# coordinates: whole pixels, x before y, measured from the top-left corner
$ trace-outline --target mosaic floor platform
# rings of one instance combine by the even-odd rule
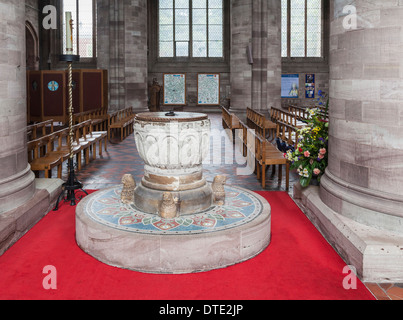
[[[144,213],[139,210],[133,205],[126,205],[121,203],[120,198],[122,187],[118,186],[99,192],[90,199],[85,205],[84,210],[89,217],[95,221],[106,226],[120,230],[139,233],[150,234],[162,234],[166,235],[175,234],[192,234],[216,232],[237,227],[250,222],[262,213],[263,205],[259,199],[252,193],[247,193],[236,187],[226,187],[226,204],[223,206],[214,206],[208,210],[197,214],[179,217],[172,220],[166,220],[155,215]]]
[[[79,204],[76,211],[76,237],[78,245],[87,253],[102,262],[118,267],[148,273],[187,273],[202,272],[229,266],[251,259],[260,253],[269,245],[271,238],[271,209],[269,203],[259,195],[246,189],[233,186],[226,186],[226,204],[222,206],[214,206],[206,211],[191,215],[182,216],[172,220],[166,220],[154,215],[141,212],[132,205],[121,204],[120,197],[122,186],[118,186],[98,191],[85,198]]]

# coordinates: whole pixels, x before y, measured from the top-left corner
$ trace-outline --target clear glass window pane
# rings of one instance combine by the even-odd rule
[[[223,1],[221,0],[208,0],[208,4],[209,8],[218,8],[222,9],[223,7]]]
[[[176,42],[176,56],[179,57],[185,57],[189,56],[189,43],[187,42]]]
[[[214,57],[218,58],[223,57],[223,42],[221,41],[210,41],[209,44],[209,57]]]
[[[193,56],[196,57],[207,57],[207,42],[203,41],[194,41],[193,44]]]
[[[175,7],[176,9],[181,8],[189,8],[189,0],[175,0]]]
[[[159,30],[160,28],[160,40],[163,41],[173,41],[173,25],[160,25]]]
[[[77,3],[79,3],[79,22],[78,26],[79,38],[79,52],[78,54],[82,57],[93,57],[93,0],[81,0]]]
[[[178,26],[178,24],[184,25],[182,24],[189,24],[189,10],[187,9],[176,9],[175,12],[175,22]]]
[[[169,42],[167,42],[161,41],[159,47],[160,45],[159,56],[162,57],[174,57],[174,45],[173,41]]]
[[[160,9],[159,14],[159,21],[160,25],[163,24],[173,24],[174,19],[173,18],[173,10],[171,9]]]
[[[290,34],[291,38],[291,57],[305,57],[305,0],[291,0],[291,30]]]
[[[282,50],[281,48],[282,53],[282,57],[287,57],[288,53],[288,0],[282,0],[281,6],[282,5],[281,11],[282,9],[282,19],[281,32],[282,38],[281,37],[282,46]]]
[[[209,9],[209,24],[223,24],[223,10],[221,9]]]
[[[222,41],[223,39],[222,25],[209,25],[209,40],[212,41]]]
[[[193,9],[198,8],[206,8],[207,2],[207,0],[193,0]]]
[[[206,9],[193,9],[193,24],[207,24],[207,13]]]
[[[193,40],[196,41],[206,41],[207,39],[207,26],[205,25],[194,25],[193,28]]]
[[[173,8],[173,5],[174,1],[172,0],[160,0],[159,3],[159,7],[162,8]]]
[[[189,25],[176,25],[175,28],[175,40],[178,41],[189,41]]]
[[[322,53],[321,54],[322,46],[321,40],[322,38],[322,17],[321,13],[322,11],[321,4],[321,0],[309,0],[307,7],[307,57],[321,57]]]

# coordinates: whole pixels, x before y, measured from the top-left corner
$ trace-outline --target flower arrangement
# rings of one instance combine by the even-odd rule
[[[296,169],[300,177],[300,183],[302,187],[306,187],[310,184],[312,179],[315,178],[319,182],[328,164],[328,132],[329,124],[327,118],[329,104],[329,100],[326,94],[319,90],[318,95],[319,107],[308,109],[309,116],[306,122],[308,124],[298,131],[298,141],[295,150],[290,150],[284,155],[291,163],[291,168]]]

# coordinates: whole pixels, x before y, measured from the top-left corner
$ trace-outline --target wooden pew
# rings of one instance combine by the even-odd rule
[[[250,128],[255,129],[257,133],[261,136],[266,138],[267,137],[267,133],[270,133],[271,139],[272,140],[274,140],[275,136],[276,124],[269,119],[265,119],[267,118],[261,113],[248,107],[247,110],[247,124]]]
[[[107,108],[99,108],[101,109],[97,109],[79,113],[74,114],[74,123],[77,124],[83,122],[87,120],[93,120],[93,125],[97,131],[106,131],[108,126],[108,119],[109,119],[108,115]]]
[[[54,132],[54,120],[52,119],[53,120],[49,120],[42,122],[38,123],[27,126],[27,129],[28,141],[37,139],[38,138]]]
[[[230,112],[227,108],[223,107],[221,107],[222,109],[222,123],[224,128],[227,129],[235,130],[236,129],[240,129],[239,118],[234,114]]]
[[[271,110],[271,120],[277,124],[278,121],[280,121],[296,128],[301,128],[306,125],[305,123],[299,120],[298,119],[296,115],[292,113],[282,109],[274,108],[274,106]]]
[[[56,138],[56,134],[51,134],[28,142],[27,146],[28,152],[28,162],[31,166],[31,169],[36,172],[37,176],[39,171],[45,171],[45,178],[51,178],[52,174],[51,172],[53,168],[57,167],[58,178],[62,179],[62,167],[63,159],[61,155],[49,153],[53,150],[54,141]],[[41,151],[44,147],[47,151],[43,156]]]
[[[295,115],[298,121],[304,121],[308,119],[309,117],[309,113],[307,108],[298,106],[294,106],[289,105],[287,108],[288,112]]]
[[[96,150],[97,150],[96,146],[99,144],[98,150],[100,157],[102,154],[102,145],[104,142],[105,151],[107,151],[107,131],[93,131],[94,127],[93,120],[88,120],[81,123],[79,127],[81,131],[79,142],[81,145],[85,145],[84,150],[85,161],[87,165],[90,160],[89,152],[92,150],[92,158],[95,160],[97,156]]]
[[[33,171],[45,171],[45,178],[50,178],[52,169],[57,166],[58,168],[58,177],[61,178],[62,170],[62,164],[69,159],[71,150],[70,147],[70,128],[63,129],[28,142],[28,160]],[[96,145],[99,144],[99,155],[102,155],[102,145],[107,151],[107,131],[93,131],[93,120],[88,120],[73,126],[72,130],[73,136],[73,143],[72,152],[77,161],[78,171],[82,168],[82,155],[86,164],[90,163],[90,152],[92,149],[92,158],[96,160]]]
[[[277,121],[277,134],[276,132],[277,138],[278,138],[283,142],[285,142],[288,147],[293,147],[294,149],[297,147],[298,141],[298,128],[281,121]],[[286,150],[281,150],[284,151]]]
[[[282,166],[284,165],[286,168],[286,189],[289,190],[289,177],[290,165],[289,161],[285,158],[283,153],[279,151],[276,147],[265,138],[256,133],[254,130],[248,127],[241,121],[240,122],[241,129],[240,133],[242,133],[242,140],[244,151],[244,156],[246,155],[245,153],[250,152],[255,156],[256,164],[256,169],[257,177],[261,182],[262,188],[266,188],[266,170],[269,166],[273,166],[273,170],[277,164],[279,167],[279,171],[278,175],[279,183],[281,183],[282,179]],[[254,140],[254,143],[250,143],[251,141],[250,139]]]
[[[129,135],[133,132],[133,126],[135,115],[132,106],[123,110],[118,111],[111,114],[109,114],[108,135],[108,139],[111,140],[114,136],[115,131],[120,131],[120,140],[122,141]]]

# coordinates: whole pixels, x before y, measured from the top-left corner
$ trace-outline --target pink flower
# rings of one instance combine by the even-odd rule
[[[308,151],[306,151],[305,150],[304,155],[306,158],[310,157],[310,152]]]
[[[324,155],[319,153],[318,156],[318,157],[320,160],[324,159]]]
[[[325,148],[323,148],[321,149],[320,150],[320,154],[324,155],[328,152],[327,151]]]
[[[316,169],[313,170],[314,175],[319,175],[321,172],[321,170],[316,168]]]

